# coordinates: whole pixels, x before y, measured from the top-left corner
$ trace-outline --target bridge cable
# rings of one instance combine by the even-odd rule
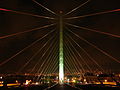
[[[40,52],[50,41],[50,40],[54,38],[54,36],[48,40],[36,53],[26,62],[18,72],[20,72],[22,70],[34,59]]]
[[[67,53],[66,56],[66,58],[70,66],[73,73],[79,73],[76,71],[78,71],[76,66],[72,59],[73,58],[71,58],[69,53]],[[67,48],[66,46],[65,48]],[[75,71],[74,69],[75,67]]]
[[[37,73],[40,73],[40,76],[48,71],[46,71],[49,68],[49,70],[52,69],[49,67],[53,61],[56,58],[52,59],[52,58],[54,54],[52,56],[51,53],[48,56],[51,55],[48,60],[47,60],[47,58],[46,59],[47,60],[46,62],[47,64],[46,67],[45,66],[42,68],[42,70],[41,70],[41,67],[38,69]],[[52,52],[57,48],[54,48],[54,50],[52,50]],[[40,77],[37,78],[37,81]],[[55,57],[55,56],[54,56]],[[52,59],[52,60],[51,59]],[[45,64],[45,63],[44,63]],[[41,72],[40,72],[41,71]]]
[[[74,66],[77,72],[76,73],[79,73],[80,72],[81,74],[83,74],[82,70],[79,70],[79,66],[78,66],[78,63],[76,62],[75,58],[72,56],[72,54],[70,53],[70,50],[68,48],[69,54],[71,56],[71,58],[69,57],[69,59],[68,60],[71,60],[72,63]],[[66,47],[69,47],[69,46],[66,46]],[[72,59],[72,60],[71,59]],[[74,62],[75,62],[75,63]]]
[[[106,52],[99,48],[95,45],[91,43],[87,40],[82,37],[81,37],[75,33],[69,30],[69,32],[70,32],[75,35],[75,36],[79,38],[85,42],[89,45],[93,47],[99,51],[113,60],[119,63],[120,63],[120,61],[115,58]]]
[[[79,66],[72,54],[74,54],[72,50],[69,45],[66,44],[65,47],[67,51],[66,52],[68,52],[69,55],[66,56],[72,56],[70,57],[71,62],[73,63],[76,69],[76,71],[78,71],[79,72]],[[74,64],[74,62],[76,63]],[[71,60],[71,59],[73,59]],[[65,35],[66,36],[66,35]],[[71,51],[71,52],[70,51]],[[72,52],[72,53],[71,53]],[[73,61],[72,61],[73,60]],[[83,71],[84,71],[84,70]],[[81,72],[81,71],[80,72]]]
[[[82,29],[93,32],[99,33],[105,35],[112,36],[113,37],[120,38],[120,36],[119,35],[115,35],[110,33],[99,31],[92,29],[88,28],[75,25],[69,23],[65,23],[68,25],[73,27],[78,28],[81,30]]]
[[[52,42],[48,48],[43,54],[39,60],[35,65],[31,71],[33,71],[37,65],[38,65],[40,61],[48,51],[50,49],[51,49],[51,46],[54,47],[55,47],[55,44]],[[39,73],[41,68],[44,69],[42,68],[50,54],[51,54],[52,50],[50,50],[50,51],[47,56],[46,58],[42,63],[37,72],[38,73]],[[57,44],[57,43],[56,42],[56,44]],[[42,72],[43,72],[43,71],[42,70]]]
[[[55,30],[53,30],[51,31],[50,32],[46,34],[42,37],[38,39],[31,44],[21,50],[9,58],[4,61],[0,63],[0,67],[1,66],[5,64],[11,60],[18,55],[29,48],[35,44],[39,41],[46,37],[47,36]]]
[[[104,72],[104,69],[95,61],[97,60],[94,60],[88,52],[83,48],[74,40],[73,39],[69,34],[68,36],[80,49],[93,61],[100,69],[100,70]],[[72,44],[71,41],[70,43]]]
[[[47,25],[40,27],[31,29],[31,30],[20,32],[16,33],[3,36],[0,37],[0,39],[8,38],[9,37],[16,36],[20,34],[28,33],[29,32],[36,31],[46,28],[56,25],[54,24],[49,24],[51,25]]]
[[[82,56],[78,51],[79,50],[75,50],[77,49],[72,45],[72,46],[77,53],[81,59],[85,64],[92,73],[92,71],[90,67],[87,63],[88,62],[85,62],[84,58]],[[68,29],[68,28],[67,27],[67,29]]]
[[[66,55],[65,57],[64,55],[65,61],[64,60],[65,66],[68,70],[71,76],[73,73],[72,68],[69,63],[68,61],[69,61]]]
[[[31,16],[39,18],[50,19],[51,20],[55,19],[55,18],[44,16],[37,15],[29,13],[17,11],[8,9],[0,8],[0,11],[10,12],[19,14]]]
[[[78,67],[80,65],[81,68],[84,74],[85,70],[86,69],[84,69],[82,64],[78,61],[76,56],[74,52],[73,52],[71,48],[68,49],[71,51],[72,56],[75,56],[73,58],[78,62],[75,62],[79,64]]]
[[[114,9],[116,10],[111,10],[107,11],[99,12],[91,14],[84,15],[80,16],[70,17],[65,19],[75,19],[88,17],[93,16],[99,15],[106,14],[114,12],[116,12],[120,11],[120,9]]]
[[[42,7],[46,10],[50,12],[55,15],[58,15],[56,13],[46,7],[39,3],[35,0],[31,0],[34,2],[38,5]]]
[[[35,64],[30,73],[31,73],[35,70],[36,66],[40,63],[40,59],[41,61],[42,59],[47,52],[48,52],[49,48],[51,48],[53,46],[54,48],[54,43],[52,41],[50,45],[40,58],[36,64]],[[44,60],[41,66],[42,67],[44,65],[45,61],[46,60]],[[47,59],[49,55],[50,54],[48,54]],[[52,50],[51,49],[51,51],[52,51]],[[50,53],[51,53],[51,52],[50,51]]]
[[[67,15],[75,11],[80,8],[92,0],[87,0],[87,1],[77,7],[73,9],[64,15]]]

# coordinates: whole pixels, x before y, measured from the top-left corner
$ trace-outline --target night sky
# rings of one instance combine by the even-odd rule
[[[41,65],[42,65],[44,61],[47,63],[42,66],[42,69],[40,71],[48,66],[53,69],[53,65],[57,70],[55,70],[51,69],[55,72],[58,72],[58,66],[59,40],[59,23],[57,19],[60,17],[54,15],[47,11],[43,8],[38,5],[31,0],[0,0],[0,8],[23,12],[30,13],[43,16],[47,16],[56,18],[56,20],[51,20],[25,15],[15,13],[6,11],[0,11],[0,37],[7,35],[9,35],[15,33],[29,30],[35,28],[40,27],[54,23],[58,23],[57,24],[48,28],[46,28],[35,31],[14,36],[2,39],[0,39],[0,63],[1,63],[9,58],[27,46],[51,31],[52,30],[56,30],[49,34],[48,36],[41,40],[31,47],[15,57],[8,62],[1,66],[0,67],[0,73],[25,73],[25,72],[29,73],[35,65],[37,63],[38,63],[33,72],[31,73],[36,73]],[[80,62],[83,66],[86,71],[88,71],[87,67],[80,58],[78,54],[75,50],[75,49],[83,56],[85,63],[86,61],[90,68],[91,66],[92,71],[95,71],[100,70],[81,50],[67,35],[71,36],[80,46],[86,50],[105,71],[110,73],[113,72],[120,72],[119,67],[120,69],[120,63],[117,62],[100,52],[77,37],[68,31],[65,27],[69,29],[73,32],[84,38],[90,42],[106,52],[115,58],[120,61],[120,38],[110,36],[97,33],[77,28],[67,25],[64,24],[64,48],[65,66],[66,64],[65,71],[68,72],[76,72],[73,63],[78,62]],[[64,21],[65,22],[80,26],[86,27],[92,29],[117,35],[120,35],[120,11],[99,15],[88,17],[71,20],[66,20],[65,18],[84,15],[100,12],[113,10],[120,9],[120,0],[91,0],[91,1],[87,3],[87,4],[68,15],[64,17]],[[88,0],[35,0],[53,11],[58,14],[61,11],[65,14],[74,8],[83,3],[87,1]],[[21,67],[42,47],[48,40],[47,44],[36,57],[22,70],[18,72]],[[70,58],[71,60],[73,51],[78,60],[76,61],[72,60],[71,62]],[[43,54],[47,49],[49,51],[44,55],[42,59],[41,58]],[[48,69],[48,70],[44,71],[48,73],[54,73]],[[79,65],[75,64],[77,68],[81,69]],[[49,56],[49,59],[46,59],[47,56]],[[52,64],[49,66],[50,62]],[[67,49],[71,48],[71,50]],[[54,60],[52,59],[56,57]],[[48,39],[53,38],[50,40]],[[71,41],[72,45],[70,43]],[[68,69],[69,67],[70,71]]]

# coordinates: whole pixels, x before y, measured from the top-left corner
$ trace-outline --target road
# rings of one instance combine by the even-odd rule
[[[48,89],[49,90],[81,90],[70,86],[66,84],[61,85],[59,84],[56,85]]]

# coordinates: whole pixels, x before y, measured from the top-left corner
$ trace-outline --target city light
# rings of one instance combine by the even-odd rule
[[[1,80],[3,77],[0,77]]]
[[[40,83],[36,82],[35,84],[38,85]]]
[[[119,67],[120,61],[118,58],[119,56],[117,48],[119,48],[120,44],[118,40],[120,38],[119,31],[119,25],[118,15],[120,11],[119,6],[113,5],[112,6],[111,2],[115,2],[115,0],[108,2],[104,0],[98,2],[99,0],[94,1],[90,0],[80,0],[76,1],[76,0],[69,1],[64,0],[66,6],[61,2],[63,5],[50,1],[45,2],[40,0],[31,0],[29,3],[29,0],[25,1],[25,0],[16,3],[9,0],[2,0],[1,4],[4,4],[0,8],[1,17],[3,17],[1,20],[2,23],[0,39],[1,41],[1,59],[0,64],[1,68],[0,81],[0,89],[2,88],[6,90],[7,88],[13,90],[19,88],[23,88],[26,90],[33,88],[33,89],[40,88],[40,90],[53,89],[58,88],[54,90],[62,90],[65,88],[70,88],[64,90],[69,90],[78,88],[79,89],[86,89],[92,88],[105,90],[101,88],[109,88],[112,90],[112,87],[117,87],[118,90],[120,90],[120,80]],[[100,3],[106,3],[111,5],[111,7],[105,7],[108,5],[96,5]],[[76,4],[81,4],[71,10],[71,6],[78,5]],[[9,8],[13,3],[15,7],[11,9]],[[53,2],[58,8],[53,8]],[[51,9],[47,8],[47,4]],[[30,5],[24,5],[28,3]],[[83,6],[87,4],[89,6]],[[18,6],[14,4],[19,4]],[[22,4],[22,9],[20,8]],[[55,12],[51,10],[52,8]],[[10,3],[9,5],[5,5]],[[59,2],[59,1],[53,0]],[[78,9],[81,8],[81,10]],[[86,10],[83,9],[86,8]],[[102,15],[102,17],[99,16]]]
[[[107,80],[104,81],[107,82]]]
[[[30,84],[31,80],[26,80],[25,85],[26,85]]]

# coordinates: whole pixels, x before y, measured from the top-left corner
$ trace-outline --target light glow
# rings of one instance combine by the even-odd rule
[[[35,84],[38,85],[40,83],[36,82]]]
[[[104,81],[107,82],[107,80]]]
[[[1,80],[3,78],[1,77],[0,77]]]
[[[31,80],[26,80],[25,86],[26,85],[30,84]]]

